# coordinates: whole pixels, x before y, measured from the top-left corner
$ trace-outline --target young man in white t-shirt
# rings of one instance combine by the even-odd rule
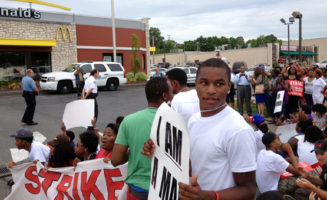
[[[30,153],[28,153],[29,155],[30,161],[34,161],[37,160],[43,164],[45,166],[46,166],[50,156],[50,148],[38,142],[33,141],[33,132],[29,129],[25,128],[21,128],[16,131],[16,134],[10,135],[10,137],[14,137],[16,142],[15,143],[18,149],[24,149]],[[17,164],[13,162],[9,162],[7,167],[11,167],[15,165]]]
[[[193,113],[200,112],[199,101],[197,94],[195,90],[191,90],[187,86],[187,75],[182,69],[176,68],[173,69],[168,71],[166,74],[167,79],[169,80],[172,86],[173,90],[174,96],[171,102],[171,108],[173,109],[180,114],[181,114],[184,119],[185,123],[187,124],[189,119]]]
[[[237,112],[226,104],[226,96],[231,86],[230,77],[230,68],[223,61],[213,58],[203,62],[199,68],[197,73],[196,84],[196,89],[199,99],[201,112],[195,114],[190,118],[188,126],[190,137],[190,143],[191,149],[190,156],[192,172],[191,185],[179,183],[180,188],[179,197],[181,200],[186,199],[206,199],[211,200],[222,199],[245,200],[254,198],[256,190],[255,179],[256,159],[255,140],[253,130],[245,121],[243,117]],[[144,144],[143,153],[151,158],[155,146],[150,140]]]
[[[262,141],[267,148],[260,151],[257,159],[257,163],[256,180],[260,193],[263,193],[267,191],[276,191],[278,188],[278,183],[280,179],[280,174],[286,171],[296,175],[300,174],[297,172],[298,162],[289,143],[282,143],[279,138],[274,132],[268,132],[262,136]],[[292,164],[286,161],[283,157],[276,153],[277,150],[281,150],[288,153],[290,160]]]

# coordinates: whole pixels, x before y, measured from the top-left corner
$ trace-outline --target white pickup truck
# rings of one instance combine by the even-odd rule
[[[126,80],[123,66],[119,63],[111,62],[102,62],[91,61],[87,62],[74,63],[65,69],[61,72],[55,72],[47,73],[42,75],[40,84],[41,90],[48,91],[56,91],[61,94],[65,93],[69,93],[72,89],[76,88],[75,77],[74,72],[76,67],[79,66],[87,73],[84,76],[85,81],[90,75],[90,72],[94,69],[98,69],[99,73],[99,77],[96,80],[97,85],[100,87],[105,87],[109,90],[117,90],[118,86],[126,83]]]

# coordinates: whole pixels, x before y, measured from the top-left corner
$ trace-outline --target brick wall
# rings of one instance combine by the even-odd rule
[[[72,38],[72,42],[69,41],[69,36],[67,31],[66,34],[66,39],[64,42],[63,40],[61,32],[60,32],[56,47],[52,47],[51,57],[52,69],[54,71],[58,71],[63,69],[72,63],[77,61],[76,35],[76,29],[75,25],[65,24],[37,22],[18,21],[10,20],[0,20],[0,38],[23,39],[51,40],[56,40],[57,30],[60,27],[64,28],[67,26],[71,32]]]

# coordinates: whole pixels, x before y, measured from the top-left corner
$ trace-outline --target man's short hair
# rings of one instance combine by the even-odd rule
[[[179,68],[176,68],[172,69],[167,72],[166,73],[166,77],[167,75],[170,80],[174,80],[178,81],[178,82],[181,86],[185,86],[187,83],[187,76],[184,70],[183,70]]]
[[[34,138],[33,136],[31,137],[19,138],[19,139],[27,141],[28,143],[32,143]]]
[[[26,74],[31,73],[34,71],[31,69],[27,69],[26,72]]]
[[[267,147],[265,148],[269,148],[271,143],[279,136],[274,133],[275,132],[268,131],[268,132],[264,134],[262,138],[262,143]]]
[[[198,68],[196,76],[198,77],[198,75],[199,75],[202,68],[208,67],[212,67],[225,69],[226,73],[228,77],[228,81],[232,80],[231,79],[231,70],[227,64],[222,60],[216,59],[218,58],[212,58],[210,59],[209,59],[201,63],[201,64]]]
[[[98,70],[97,69],[93,69],[90,74],[92,76],[98,72]]]
[[[169,93],[169,86],[167,82],[167,79],[163,77],[154,77],[147,82],[145,88],[146,97],[148,102],[158,102],[162,97],[163,93]]]

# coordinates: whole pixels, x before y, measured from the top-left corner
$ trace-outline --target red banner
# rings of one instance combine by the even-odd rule
[[[298,96],[302,97],[303,95],[304,86],[303,81],[292,80],[288,80],[288,82],[290,86],[289,90],[288,91],[288,95],[297,96]]]

